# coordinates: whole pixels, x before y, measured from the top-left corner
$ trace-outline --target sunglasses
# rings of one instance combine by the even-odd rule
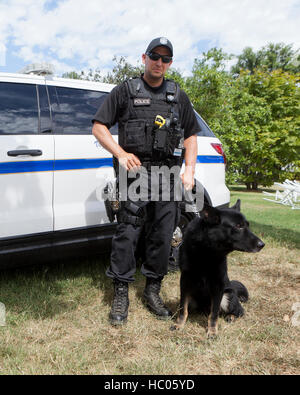
[[[157,61],[161,58],[163,63],[170,63],[172,61],[172,57],[170,56],[165,55],[161,55],[157,53],[153,52],[148,52],[146,53],[152,61]]]

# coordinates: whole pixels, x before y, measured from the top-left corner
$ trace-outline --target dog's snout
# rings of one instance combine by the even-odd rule
[[[258,251],[259,250],[261,250],[265,245],[265,243],[261,240],[259,240],[257,244]]]

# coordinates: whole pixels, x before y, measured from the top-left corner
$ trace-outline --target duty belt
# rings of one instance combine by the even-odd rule
[[[163,161],[143,161],[142,159],[141,164],[141,166],[145,168],[146,168],[147,171],[150,171],[152,166],[163,167],[161,166],[166,166],[170,168],[173,166],[178,165],[178,160],[170,158]]]

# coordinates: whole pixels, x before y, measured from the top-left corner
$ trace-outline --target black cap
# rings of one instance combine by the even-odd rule
[[[169,49],[172,57],[173,55],[173,47],[171,43],[167,38],[163,37],[158,37],[160,38],[156,38],[151,41],[146,50],[146,54],[147,52],[151,52],[154,48],[161,46],[163,46]]]

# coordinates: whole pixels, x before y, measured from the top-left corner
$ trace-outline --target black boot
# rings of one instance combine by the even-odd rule
[[[119,281],[114,279],[114,297],[109,317],[111,325],[119,325],[124,324],[127,320],[129,302],[128,293],[128,283]]]
[[[150,311],[157,315],[159,319],[167,320],[168,319],[172,316],[172,312],[165,306],[162,300],[159,295],[160,290],[161,286],[161,279],[155,279],[147,278],[146,282],[146,286],[144,292],[144,297],[146,304]]]

